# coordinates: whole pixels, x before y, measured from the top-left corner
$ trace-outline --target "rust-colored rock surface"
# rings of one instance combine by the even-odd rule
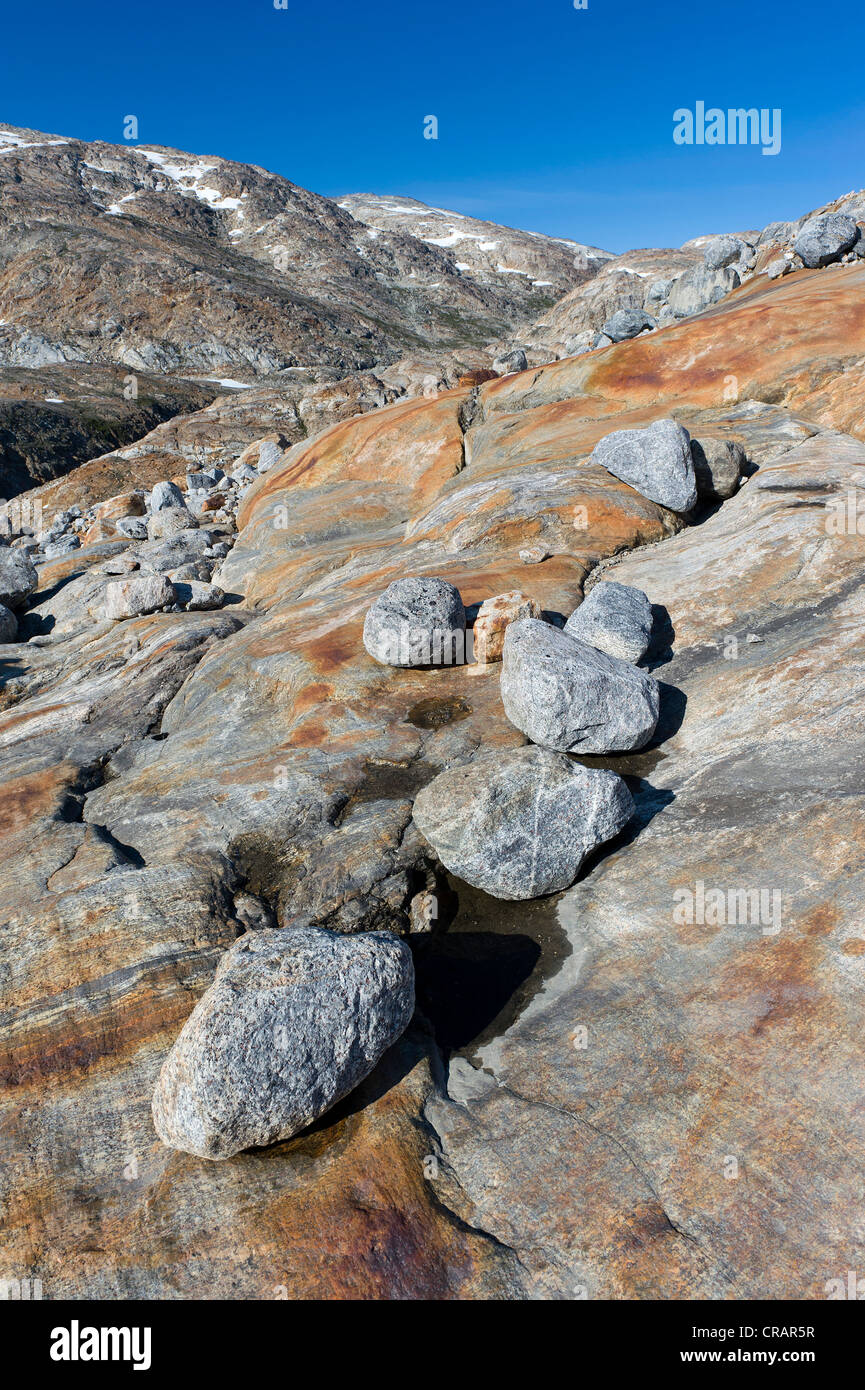
[[[219,613],[162,613],[108,626],[79,616],[97,604],[113,549],[44,567],[34,609],[43,631],[3,652],[0,764],[3,792],[2,1252],[10,1277],[41,1277],[47,1297],[677,1298],[817,1298],[826,1280],[861,1266],[863,837],[862,535],[826,524],[865,480],[865,264],[750,281],[705,315],[601,352],[372,411],[295,444],[243,499],[237,542],[213,578],[235,601]],[[373,663],[360,641],[365,609],[395,577],[435,574],[457,585],[467,606],[525,587],[550,616],[568,617],[597,566],[657,604],[656,640],[647,664],[663,687],[662,722],[650,748],[630,757],[586,760],[625,774],[637,805],[636,823],[563,895],[531,904],[499,904],[447,877],[411,822],[412,796],[444,766],[524,741],[502,712],[496,665],[401,671]],[[410,929],[417,894],[435,893],[439,931],[416,946],[419,1009],[414,1025],[359,1091],[302,1137],[216,1165],[166,1150],[152,1132],[148,1101],[162,1059],[242,924],[236,900],[257,899],[283,930],[299,917],[337,930]],[[745,446],[750,474],[734,497],[690,526],[587,461],[598,438],[663,416]],[[708,892],[758,894],[747,920],[705,920]],[[131,461],[125,477],[91,501],[146,483]],[[527,571],[518,552],[538,543],[550,557]]]

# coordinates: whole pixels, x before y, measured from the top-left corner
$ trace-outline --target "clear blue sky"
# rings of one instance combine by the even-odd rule
[[[124,115],[139,117],[140,140],[257,163],[320,193],[393,192],[505,223],[623,250],[633,246],[672,245],[707,231],[742,229],[797,215],[865,182],[865,11],[860,3],[836,8],[803,1],[728,0],[722,4],[588,0],[588,10],[576,11],[571,0],[371,0],[290,0],[282,11],[269,0],[43,1],[37,5],[11,1],[3,18],[0,64],[0,120],[84,138],[122,141]],[[708,106],[782,108],[781,154],[767,158],[758,147],[673,145],[673,111],[701,100]],[[423,139],[423,117],[433,114],[439,121],[439,140]]]

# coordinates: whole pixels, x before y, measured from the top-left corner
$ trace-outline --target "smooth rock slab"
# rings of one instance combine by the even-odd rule
[[[651,642],[652,619],[651,601],[641,589],[611,581],[603,581],[596,584],[565,624],[564,632],[613,657],[632,663],[640,662]]]
[[[461,664],[465,658],[465,609],[458,590],[448,582],[437,578],[409,577],[392,582],[369,609],[365,618],[363,638],[366,649],[378,662],[399,667],[421,667],[444,664]]]
[[[697,501],[697,491],[688,431],[672,419],[662,419],[645,428],[614,431],[599,441],[591,454],[591,462],[602,466],[614,476],[627,483],[647,498],[676,512],[689,512]]]
[[[562,754],[530,745],[511,752],[482,755],[470,764],[441,772],[414,800],[414,823],[450,872],[495,897],[520,901],[559,891],[574,883],[585,855],[620,832],[635,810],[631,795],[622,778],[610,771],[586,768]]]
[[[12,609],[23,607],[38,584],[38,572],[28,556],[22,549],[0,546],[0,602],[6,607]]]
[[[564,631],[536,619],[525,619],[510,625],[505,636],[501,680],[501,694],[507,718],[533,742],[552,749],[597,754],[641,748],[648,742],[657,726],[661,695],[657,681],[627,662],[610,656]]]
[[[226,1159],[252,1146],[265,1146],[290,1137],[306,1127],[358,1085],[407,1026],[414,1010],[414,970],[411,952],[403,942],[386,932],[345,936],[312,926],[249,933],[234,943],[221,959],[213,982],[190,1015],[161,1069],[152,1103],[154,1126],[164,1144],[205,1158]]]
[[[841,213],[827,213],[815,216],[806,222],[795,240],[794,249],[808,268],[819,268],[837,260],[857,243],[859,229],[853,218]]]

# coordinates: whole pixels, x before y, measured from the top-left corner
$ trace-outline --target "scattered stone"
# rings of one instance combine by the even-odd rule
[[[543,611],[540,605],[530,597],[519,591],[512,591],[487,599],[482,603],[474,623],[473,634],[473,652],[475,663],[484,664],[500,661],[506,628],[511,622],[528,617],[541,618]]]
[[[419,667],[447,664],[461,664],[465,659],[465,610],[458,590],[448,582],[437,578],[408,577],[393,582],[368,610],[364,625],[363,641],[368,653],[381,663],[401,667]]]
[[[657,321],[643,310],[632,308],[623,308],[615,312],[602,326],[602,334],[608,338],[613,343],[633,338],[646,329],[657,327]]]
[[[806,222],[796,238],[793,247],[808,268],[820,268],[838,260],[845,253],[853,248],[858,238],[858,228],[853,218],[841,213],[826,213],[817,215]]]
[[[722,438],[705,436],[700,440],[691,439],[691,452],[698,493],[704,500],[725,500],[733,496],[737,489],[746,461],[745,451],[740,443]]]
[[[791,260],[783,255],[776,258],[769,263],[766,268],[766,274],[769,279],[773,280],[784,276],[792,272],[794,268]]]
[[[713,237],[703,248],[704,260],[708,270],[716,271],[746,260],[750,254],[753,259],[753,249],[740,239],[732,236],[724,236]]]
[[[613,657],[635,664],[641,660],[650,645],[653,619],[651,602],[642,590],[612,581],[601,581],[594,586],[565,624],[564,632]]]
[[[112,497],[96,505],[93,509],[94,520],[116,520],[126,517],[141,517],[145,515],[146,509],[144,495],[140,492],[127,492]]]
[[[30,595],[37,588],[39,581],[38,572],[23,548],[0,546],[0,604],[14,610],[24,607]]]
[[[666,308],[678,318],[686,317],[699,313],[722,299],[742,283],[738,271],[730,265],[717,270],[712,270],[704,264],[695,266],[678,277],[673,283]]]
[[[628,429],[613,432],[601,439],[592,452],[591,462],[602,466],[614,476],[627,483],[647,498],[676,512],[686,513],[692,509],[698,499],[688,431],[672,419],[661,419],[643,429]]]
[[[173,605],[177,600],[174,587],[164,575],[158,574],[114,581],[106,585],[104,615],[106,619],[115,620],[137,617]]]
[[[173,582],[176,595],[176,602],[182,607],[189,611],[203,611],[222,608],[225,596],[223,590],[214,584],[197,580],[185,581]]]
[[[414,1009],[414,971],[410,949],[391,933],[377,932],[346,936],[316,927],[300,926],[274,931],[256,931],[240,937],[221,958],[213,983],[192,1012],[161,1069],[152,1103],[155,1131],[165,1144],[203,1158],[226,1159],[248,1148],[269,1145],[297,1134],[350,1092],[370,1073],[384,1052],[405,1031]]]
[[[409,908],[409,930],[412,935],[419,935],[428,934],[434,931],[439,918],[439,904],[437,894],[431,890],[423,890],[412,898]]]
[[[518,554],[521,562],[528,565],[538,564],[550,557],[550,553],[548,549],[541,545],[535,545],[520,550]]]
[[[598,332],[595,336],[592,347],[592,350],[602,349],[612,345],[613,341],[607,334]]]
[[[450,872],[496,897],[515,901],[533,898],[569,887],[574,882],[586,854],[618,834],[634,813],[633,800],[622,778],[610,771],[587,768],[558,752],[530,745],[513,751],[484,754],[470,764],[443,771],[415,797],[414,823]]]
[[[171,481],[161,481],[155,484],[150,497],[150,512],[154,513],[167,508],[179,508],[185,505],[183,493],[178,485]]]
[[[520,372],[526,370],[528,366],[527,355],[523,349],[518,348],[497,357],[493,362],[493,370],[499,375],[505,375]]]
[[[128,551],[108,558],[101,566],[101,572],[110,575],[121,575],[131,573],[139,569],[139,563]]]
[[[643,748],[655,731],[659,715],[660,692],[658,682],[628,662],[617,659],[544,622],[526,618],[510,625],[506,632],[501,677],[502,700],[507,718],[534,743],[557,750],[601,754]]]
[[[144,540],[148,534],[147,522],[141,517],[133,515],[118,518],[115,524],[116,532],[133,540]]]
[[[197,520],[185,506],[172,506],[159,509],[152,514],[147,523],[147,536],[149,540],[168,539],[178,535],[184,531],[195,528],[198,524]]]
[[[12,611],[4,604],[0,603],[0,643],[11,643],[17,641],[18,631],[17,619]]]

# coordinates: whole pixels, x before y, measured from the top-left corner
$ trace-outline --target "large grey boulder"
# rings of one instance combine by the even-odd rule
[[[517,348],[501,354],[494,359],[492,368],[498,375],[504,375],[516,373],[526,370],[528,366],[528,360],[525,351],[521,348]]]
[[[703,248],[704,262],[709,271],[716,271],[732,266],[743,268],[753,263],[755,257],[754,248],[742,239],[734,236],[724,235],[710,239]]]
[[[6,607],[14,610],[25,606],[30,595],[38,586],[38,572],[28,556],[23,549],[0,546],[0,602]]]
[[[166,480],[155,483],[150,496],[150,512],[155,513],[163,509],[181,507],[185,505],[184,495],[181,489],[173,482]]]
[[[605,468],[612,474],[633,487],[645,497],[677,512],[690,512],[698,499],[688,431],[672,419],[662,419],[645,428],[615,431],[601,439],[593,450],[590,461]]]
[[[452,584],[437,578],[409,577],[392,582],[368,610],[364,623],[363,640],[368,653],[381,663],[401,667],[421,667],[445,664],[461,664],[465,658],[465,611],[459,592]]]
[[[315,1120],[359,1084],[408,1025],[414,1009],[414,972],[411,952],[405,944],[386,931],[345,936],[320,928],[302,926],[248,933],[235,942],[221,959],[213,982],[191,1014],[161,1068],[151,1107],[157,1134],[166,1145],[206,1158],[226,1159],[251,1146],[265,1146],[291,1137]]]
[[[623,308],[616,311],[602,326],[602,333],[615,343],[633,338],[646,329],[651,329],[657,327],[657,321],[643,310],[635,308]]]
[[[6,606],[0,602],[0,643],[11,643],[17,641],[18,631],[17,621],[13,612]]]
[[[642,659],[650,645],[653,620],[651,602],[642,590],[613,581],[603,581],[596,584],[565,624],[564,631],[595,648],[621,660],[636,663]]]
[[[707,500],[726,500],[735,493],[746,462],[745,450],[739,442],[711,436],[704,436],[699,440],[691,439],[691,453],[699,497]]]
[[[149,540],[160,540],[169,539],[186,531],[197,528],[198,522],[194,515],[185,506],[166,506],[152,513],[147,522],[147,536]]]
[[[501,680],[501,694],[507,718],[533,742],[557,750],[596,754],[641,749],[653,735],[659,718],[660,692],[658,682],[628,662],[612,657],[568,633],[538,619],[524,619],[510,625],[505,636]]]
[[[495,897],[512,900],[529,899],[564,889],[573,883],[587,854],[620,832],[634,813],[633,800],[623,780],[614,772],[586,768],[563,754],[544,748],[529,746],[509,752],[483,754],[468,765],[443,771],[416,796],[413,821],[449,871]]]
[[[704,264],[695,266],[675,279],[671,288],[667,305],[668,310],[678,318],[687,317],[699,313],[722,299],[741,284],[740,274],[732,265],[713,270]]]
[[[819,268],[836,261],[854,246],[858,238],[857,225],[853,218],[841,213],[824,213],[811,218],[802,227],[794,243],[794,248],[808,268]]]
[[[177,601],[176,591],[172,583],[162,574],[115,580],[105,587],[104,617],[110,620],[121,620],[149,614],[163,608],[171,606]]]

